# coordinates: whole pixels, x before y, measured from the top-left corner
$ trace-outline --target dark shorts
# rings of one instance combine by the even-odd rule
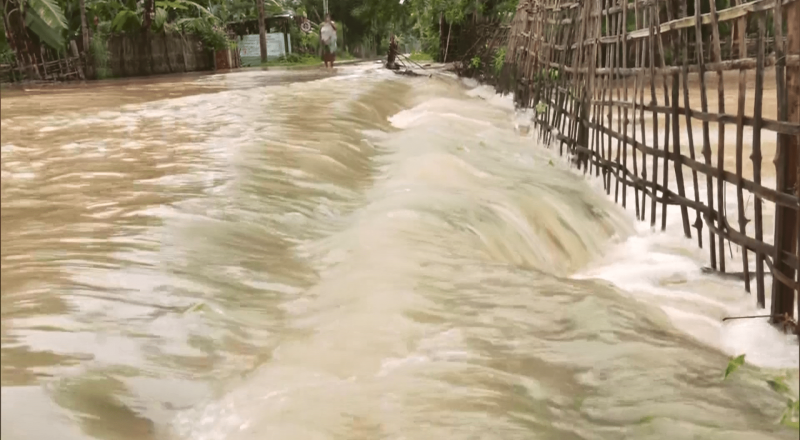
[[[335,52],[331,51],[329,46],[327,45],[323,45],[322,50],[322,60],[325,62],[329,62],[331,63],[335,61]]]

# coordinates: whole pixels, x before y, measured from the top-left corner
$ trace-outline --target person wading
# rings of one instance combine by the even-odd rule
[[[326,68],[333,70],[337,47],[336,40],[337,39],[335,23],[331,19],[330,14],[326,14],[325,21],[320,27],[320,40],[322,44],[322,59]]]
[[[388,53],[387,58],[386,68],[393,70],[398,70],[399,66],[397,65],[396,60],[398,53],[398,44],[396,40],[395,34],[392,34],[390,40]]]

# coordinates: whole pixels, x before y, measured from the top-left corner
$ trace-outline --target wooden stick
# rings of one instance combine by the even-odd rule
[[[655,10],[650,10],[648,16],[648,26],[650,34],[648,39],[650,70],[650,94],[652,105],[657,105],[657,101],[655,81],[655,65],[656,61],[655,50],[655,22],[654,15],[658,15],[658,9],[656,6]],[[652,113],[653,148],[659,151],[659,144],[658,137],[659,133],[658,126],[658,113]],[[652,174],[651,178],[652,182],[656,183],[658,178],[658,156],[654,155],[652,161]],[[651,227],[654,227],[656,222],[656,207],[657,205],[656,198],[651,198]],[[665,130],[665,133],[669,133],[669,130]]]
[[[620,41],[618,38],[613,47],[612,63],[611,64],[612,71],[611,84],[615,86],[617,100],[621,100],[621,95],[619,83],[618,67],[620,63],[619,57],[620,45]],[[619,174],[615,174],[616,179],[615,184],[614,196],[615,202],[619,203],[620,195],[620,183],[624,181]],[[620,25],[621,20],[619,15],[615,14],[612,19],[612,25],[614,28],[614,35],[620,36],[621,31]],[[618,168],[620,164],[621,141],[617,140],[614,157]],[[622,132],[622,111],[618,106],[616,119],[617,125],[616,132]],[[609,122],[611,122],[613,106],[609,107]],[[609,147],[612,143],[611,138],[609,135]]]
[[[622,40],[621,44],[622,48],[622,69],[627,69],[628,54],[627,33],[628,9],[628,1],[622,0]],[[627,137],[627,133],[629,121],[628,116],[628,109],[624,107],[623,114],[622,128],[623,137]],[[622,153],[622,166],[627,171],[627,142],[621,141],[623,150]],[[628,76],[625,75],[623,85],[623,99],[628,102]],[[627,185],[623,185],[622,202],[623,207],[626,207],[627,197]],[[638,216],[638,191],[634,185],[636,204],[636,212]],[[621,76],[621,71],[619,68],[617,74]]]
[[[765,318],[768,318],[779,317],[782,315],[752,315],[750,316],[726,317],[722,319],[723,323],[724,321],[742,319]]]
[[[672,112],[673,154],[673,163],[678,193],[681,197],[685,197],[685,193],[683,171],[683,157],[681,153],[680,125],[679,112],[679,98],[680,78],[677,71],[672,76]],[[683,63],[687,57],[685,49],[679,47],[680,43],[676,44],[680,35],[673,35],[670,39],[670,48],[673,54],[673,62],[679,52]],[[680,206],[684,234],[687,238],[691,238],[691,229],[688,217],[688,210],[686,206],[682,204]],[[668,20],[673,20],[673,14],[672,9],[669,4],[667,8],[668,14]],[[691,131],[691,126],[686,129]]]
[[[645,113],[646,107],[644,99],[645,85],[646,56],[653,56],[647,52],[648,47],[643,40],[641,43],[641,58],[640,62],[642,79],[640,83],[639,95],[640,105],[640,118],[639,118],[642,141],[642,145],[647,145],[646,134],[646,128]],[[642,160],[641,165],[642,171],[641,178],[647,180],[647,155],[642,151]],[[645,221],[647,209],[646,200],[646,194],[642,192],[642,201],[641,199],[642,213],[641,220]],[[641,11],[641,19],[636,27],[643,26],[647,20],[648,11],[645,9]]]
[[[669,155],[670,133],[670,127],[673,122],[671,119],[672,113],[665,113],[664,147],[663,150],[667,155],[663,168],[662,181],[665,188],[669,188],[669,168],[668,166],[669,160],[676,160]],[[654,17],[654,21],[656,33],[657,43],[660,65],[665,66],[666,62],[662,35],[660,31],[660,16],[657,5]],[[662,203],[661,220],[661,231],[666,230],[667,212],[668,203]],[[669,93],[666,78],[663,78],[662,84],[665,106],[670,107]],[[658,114],[654,112],[654,118],[658,118]],[[668,13],[671,15],[668,5],[667,7]],[[666,199],[666,193],[661,197]]]
[[[722,177],[722,173],[724,168],[725,148],[725,132],[724,123],[718,123],[717,162],[717,203],[720,215],[724,217],[725,209],[725,204],[724,181]],[[715,1],[710,1],[710,14],[712,22],[712,39],[711,43],[713,59],[717,63],[722,62],[720,37],[719,32],[718,16]],[[722,69],[717,68],[718,100],[718,107],[720,115],[725,113],[724,81]],[[725,269],[724,237],[719,236],[719,270],[724,273]]]
[[[743,166],[743,140],[744,118],[746,94],[746,69],[740,69],[739,74],[738,102],[737,113],[736,148],[736,175],[739,180],[736,185],[737,189],[738,221],[740,230],[742,234],[746,234],[746,227],[748,220],[746,219],[745,212],[742,180]],[[742,57],[746,56],[747,47],[745,43],[746,26],[747,20],[743,16],[738,22],[736,29],[739,35],[739,56]],[[750,278],[748,250],[746,247],[742,247],[742,260],[744,276],[745,290],[750,293]],[[741,0],[735,0],[737,6]]]
[[[752,149],[751,159],[753,163],[753,177],[754,183],[760,186],[761,182],[761,124],[763,103],[762,99],[764,78],[763,74],[764,70],[764,49],[765,19],[763,15],[758,16],[758,67],[756,71],[756,84],[754,110],[754,119]],[[756,250],[757,304],[759,308],[765,308],[764,263],[764,254]],[[759,197],[755,197],[754,205],[755,213],[755,233],[757,241],[763,241],[762,206],[762,202]]]
[[[774,8],[775,53],[779,60],[776,66],[776,88],[778,107],[778,119],[782,121],[790,118],[795,122],[800,122],[800,73],[795,69],[784,69],[783,54],[787,52],[800,53],[800,6],[796,3],[787,6],[788,47],[784,47],[783,36],[783,17],[780,4]],[[796,253],[799,232],[797,228],[800,212],[777,205],[774,224],[774,241],[776,248],[774,259],[775,272],[781,273],[783,277],[793,282],[796,272],[784,262],[783,253]],[[779,134],[776,154],[773,162],[776,168],[776,190],[788,193],[795,192],[800,184],[800,176],[795,172],[800,165],[800,136],[795,137]],[[783,282],[778,283],[772,282],[772,313],[794,315],[795,289],[800,295],[800,288],[792,288],[790,283]]]
[[[701,12],[701,0],[695,0],[695,33],[697,53],[697,61],[700,67],[700,84],[701,106],[703,112],[708,112],[708,104],[706,92],[705,73],[704,66],[705,62],[703,54],[702,41]],[[703,121],[702,125],[703,139],[703,146],[702,153],[706,165],[710,166],[711,160],[709,126],[708,122]],[[713,234],[709,227],[709,244],[710,264],[712,268],[717,269],[716,250],[716,246]],[[713,212],[713,180],[710,174],[706,174],[707,202],[708,206]]]
[[[634,67],[638,74],[634,79],[633,102],[633,106],[632,135],[634,143],[636,142],[637,132],[636,121],[637,123],[637,103],[638,91],[642,77],[640,70],[640,59],[639,55],[641,48],[641,41],[636,41],[634,47]],[[635,192],[635,214],[638,219],[643,218],[644,214],[640,205],[638,186],[634,186]],[[639,178],[637,153],[637,149],[633,147],[632,151],[633,173],[637,178]],[[640,25],[639,8],[639,2],[634,2],[635,27],[638,29]]]

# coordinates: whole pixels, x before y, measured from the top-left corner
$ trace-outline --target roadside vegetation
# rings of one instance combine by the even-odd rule
[[[197,35],[209,51],[235,47],[235,39],[228,24],[257,20],[259,16],[259,5],[263,6],[265,17],[280,16],[304,17],[317,24],[322,21],[324,0],[9,0],[3,2],[3,32],[0,41],[0,65],[26,65],[31,62],[28,55],[20,56],[13,48],[24,48],[32,54],[40,54],[40,47],[48,47],[58,52],[68,52],[69,41],[75,41],[82,52],[88,54],[97,77],[102,78],[109,76],[107,43],[114,35],[123,34],[176,32]],[[516,0],[406,0],[401,3],[396,0],[340,0],[330,3],[330,12],[340,31],[341,55],[337,58],[345,61],[350,53],[362,58],[385,55],[392,34],[396,35],[402,51],[414,52],[413,61],[439,60],[442,35],[474,14],[508,16],[516,5]],[[266,64],[302,65],[311,63],[309,56],[318,54],[318,38],[316,28],[306,35],[294,23],[290,28],[294,50],[300,57],[289,57],[284,60],[271,61]]]

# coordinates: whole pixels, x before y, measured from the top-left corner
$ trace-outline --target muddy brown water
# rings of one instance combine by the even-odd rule
[[[404,78],[365,65],[341,67],[333,77],[319,72],[248,72],[214,75],[190,75],[2,92],[2,272],[1,276],[2,432],[3,440],[290,439],[791,439],[797,434],[777,424],[786,400],[768,387],[764,378],[784,374],[796,390],[798,349],[765,323],[720,323],[721,316],[752,311],[752,302],[739,283],[702,275],[703,255],[678,236],[642,231],[632,218],[544,148],[514,131],[513,112],[504,101],[445,76]],[[729,356],[745,352],[751,361],[729,381],[720,380]]]

